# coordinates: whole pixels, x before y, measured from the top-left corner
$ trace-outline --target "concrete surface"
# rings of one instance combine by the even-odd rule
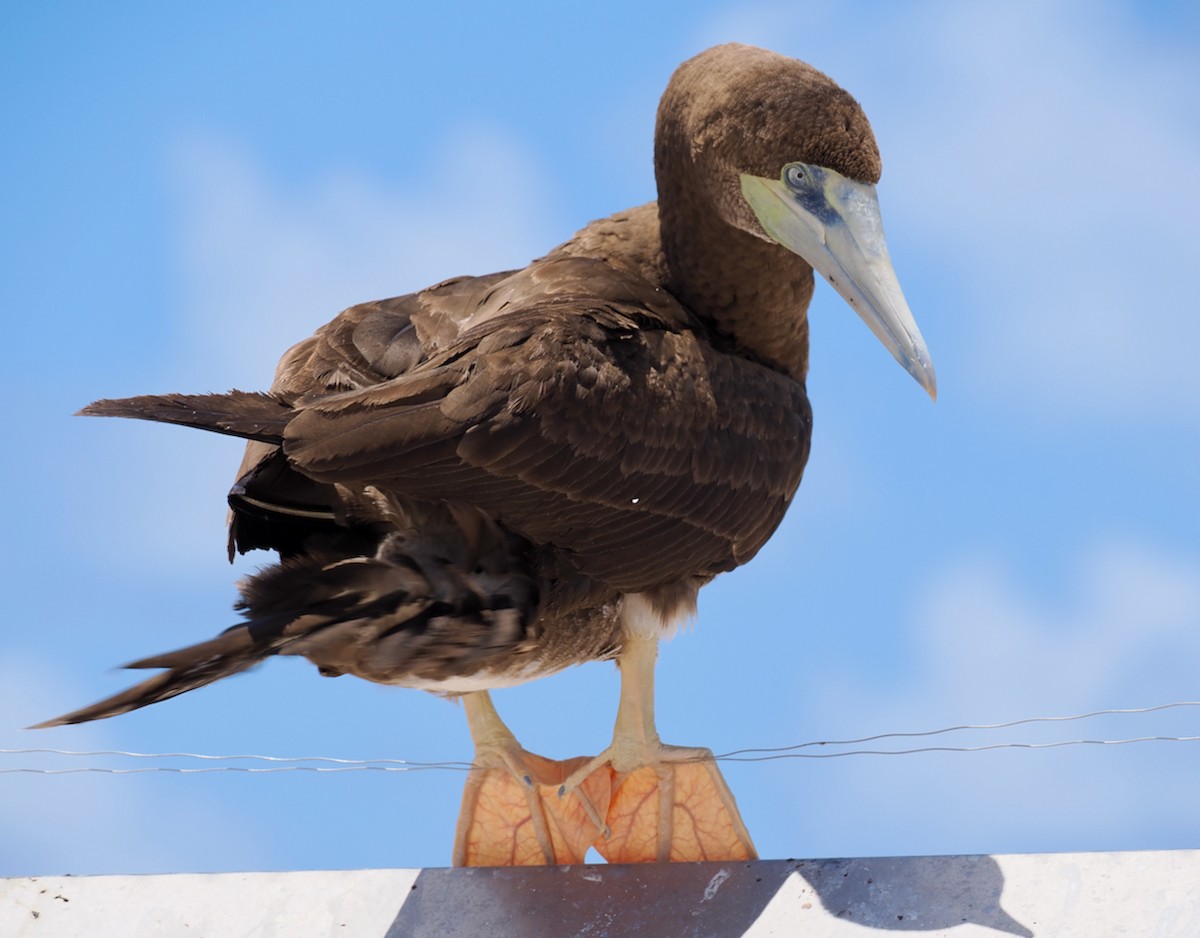
[[[399,938],[587,936],[591,938],[740,936],[744,938],[863,938],[876,931],[966,938],[1003,935],[1061,938],[1198,938],[1200,934],[1200,851],[765,861],[733,863],[455,870],[440,869],[0,879],[0,934],[6,938],[57,938],[61,936],[353,936]]]

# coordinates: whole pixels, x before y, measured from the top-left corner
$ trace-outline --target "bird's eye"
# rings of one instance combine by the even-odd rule
[[[799,163],[792,163],[784,167],[783,175],[784,181],[788,186],[794,189],[802,189],[808,187],[811,183],[811,177],[805,166]]]

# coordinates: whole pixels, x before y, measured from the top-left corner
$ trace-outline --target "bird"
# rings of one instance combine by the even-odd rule
[[[657,200],[599,219],[523,269],[449,279],[418,292],[350,307],[284,353],[268,391],[153,395],[97,401],[80,412],[179,424],[244,438],[247,449],[229,496],[229,557],[257,549],[277,552],[278,561],[239,583],[241,620],[212,639],[127,665],[160,672],[103,701],[38,725],[46,727],[111,717],[190,691],[279,655],[305,656],[325,676],[349,675],[461,699],[475,748],[451,855],[457,867],[578,863],[592,846],[610,863],[753,859],[754,844],[710,750],[662,743],[654,719],[654,672],[659,643],[694,615],[700,587],[752,559],[779,525],[799,487],[811,444],[812,416],[806,390],[809,344],[807,312],[818,274],[831,284],[904,368],[936,400],[934,367],[889,259],[876,190],[882,164],[871,126],[856,99],[814,66],[764,49],[733,43],[708,48],[677,67],[660,99],[653,142]],[[611,744],[596,756],[557,761],[526,751],[498,714],[489,693],[589,661],[616,661],[621,690]]]

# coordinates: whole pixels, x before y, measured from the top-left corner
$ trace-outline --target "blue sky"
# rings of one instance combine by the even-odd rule
[[[658,721],[666,741],[723,750],[1200,698],[1200,328],[1193,277],[1200,241],[1200,18],[1191,3],[673,3],[561,5],[293,4],[288,13],[236,3],[10,6],[0,15],[4,204],[0,219],[9,393],[4,396],[6,521],[0,543],[8,610],[0,634],[0,746],[455,760],[471,754],[461,708],[425,694],[320,677],[305,662],[285,661],[111,722],[35,733],[19,729],[125,686],[118,663],[199,640],[232,623],[233,580],[267,557],[224,564],[224,497],[240,455],[237,442],[181,429],[70,417],[97,396],[264,387],[282,350],[350,303],[407,292],[447,276],[525,264],[591,219],[652,198],[651,139],[656,99],[677,63],[716,41],[747,40],[813,62],[857,96],[873,122],[885,161],[880,193],[894,263],[938,368],[940,400],[933,406],[831,291],[820,287],[811,311],[814,450],[804,485],[783,527],[753,563],[705,589],[696,626],[662,649]],[[725,770],[762,854],[769,857],[1200,847],[1197,743],[732,764]],[[402,775],[0,776],[0,875],[446,865],[463,777],[433,770]],[[497,706],[531,750],[562,758],[605,745],[616,703],[615,668],[596,664],[496,696]],[[965,742],[1198,734],[1196,711],[972,735]],[[3,766],[68,764],[26,756]]]

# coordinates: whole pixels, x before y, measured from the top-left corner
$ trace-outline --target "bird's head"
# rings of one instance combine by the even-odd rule
[[[669,173],[686,182],[691,198],[704,199],[726,224],[798,255],[832,284],[900,363],[932,397],[936,397],[936,380],[929,353],[901,290],[887,250],[875,187],[882,173],[879,152],[867,118],[855,100],[828,77],[803,62],[750,46],[730,44],[712,48],[684,63],[673,76],[659,110],[656,157],[660,178]]]

